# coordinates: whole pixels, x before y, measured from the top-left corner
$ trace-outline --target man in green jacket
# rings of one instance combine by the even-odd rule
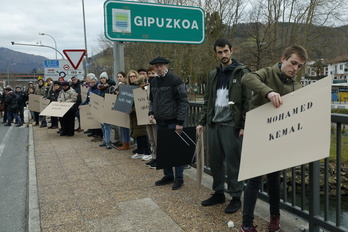
[[[225,38],[221,38],[216,41],[214,45],[215,54],[220,61],[220,66],[213,70],[208,77],[204,99],[204,103],[200,120],[196,129],[198,134],[202,132],[205,125],[208,125],[208,131],[209,162],[213,178],[213,185],[212,187],[215,192],[211,197],[201,203],[204,206],[211,206],[217,204],[225,203],[224,186],[227,180],[227,191],[232,197],[230,204],[225,208],[225,213],[234,213],[241,208],[241,196],[243,188],[243,182],[237,182],[240,162],[242,138],[244,131],[245,116],[250,104],[251,91],[244,87],[241,83],[242,76],[249,71],[241,64],[231,58],[233,51],[231,42]],[[227,179],[225,178],[227,173]]]
[[[307,51],[302,46],[290,46],[284,50],[280,62],[271,67],[264,68],[255,72],[249,73],[242,78],[242,84],[251,89],[253,93],[251,108],[252,109],[256,108],[266,103],[271,102],[276,109],[283,104],[282,96],[301,88],[301,84],[294,81],[294,77],[308,59]],[[242,227],[240,228],[239,232],[257,232],[253,223],[255,206],[259,190],[261,188],[262,176],[259,176],[248,180],[244,194],[243,217]],[[279,209],[280,195],[280,172],[278,171],[273,173],[267,174],[267,180],[270,209],[270,222],[268,226],[268,232],[276,232],[280,231],[280,213]],[[272,160],[269,161],[271,164]]]

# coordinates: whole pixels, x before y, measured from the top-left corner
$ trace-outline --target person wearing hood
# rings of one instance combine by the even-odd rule
[[[106,72],[104,72],[100,74],[99,82],[101,82],[98,84],[99,96],[100,96],[104,98],[106,93],[109,93],[112,88],[109,88],[116,85],[115,81],[112,81],[114,80],[108,78],[108,76]],[[103,122],[102,127],[103,135],[104,139],[102,143],[98,145],[101,147],[106,147],[107,149],[111,149],[110,132],[111,129],[110,124],[104,123]]]
[[[75,103],[69,110],[68,110],[62,118],[60,118],[61,126],[60,136],[73,136],[74,134],[75,116],[76,110],[77,108]],[[59,93],[58,100],[60,102],[71,102],[76,103],[77,99],[77,95],[76,91],[72,88],[70,86],[68,82],[62,82],[61,85],[62,85],[62,89]]]
[[[244,74],[250,72],[247,68],[232,58],[233,50],[232,43],[227,39],[221,38],[216,40],[213,48],[216,56],[220,60],[220,65],[209,74],[207,81],[205,96],[199,124],[196,128],[198,134],[202,133],[204,126],[207,126],[209,130],[207,137],[210,157],[209,158],[213,181],[212,189],[216,192],[209,198],[201,202],[202,206],[209,206],[225,203],[225,182],[227,186],[226,192],[231,195],[232,199],[225,209],[225,213],[230,214],[237,212],[241,207],[241,197],[244,185],[243,181],[238,181],[238,175],[241,156],[242,140],[244,133],[244,128],[246,113],[249,109],[251,96],[251,91],[241,84],[241,80]]]

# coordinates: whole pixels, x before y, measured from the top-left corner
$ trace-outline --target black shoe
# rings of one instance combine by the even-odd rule
[[[151,169],[156,169],[157,168],[156,164],[156,160],[154,160],[154,161],[150,166]]]
[[[89,129],[85,131],[84,130],[84,134],[88,134],[93,132]]]
[[[140,153],[138,150],[139,149],[136,149],[132,151],[133,154]]]
[[[23,126],[23,123],[19,123],[16,127],[20,127]]]
[[[230,203],[225,209],[225,213],[230,214],[232,214],[236,212],[240,209],[242,204],[240,199],[237,199],[233,198]]]
[[[149,167],[152,165],[150,164],[152,164],[156,161],[153,159],[148,162],[144,164]]]
[[[202,201],[201,204],[203,206],[212,206],[212,205],[225,203],[225,197],[224,193],[221,193],[215,192],[211,197],[206,200]]]
[[[8,123],[3,126],[11,126],[11,124],[8,124]]]
[[[120,147],[124,144],[123,143],[122,141],[118,141],[114,143],[113,143],[116,147]]]
[[[94,137],[97,135],[94,133],[86,135],[89,137],[95,136]]]
[[[159,186],[169,184],[174,182],[174,178],[172,177],[168,177],[164,176],[161,180],[155,182],[155,186]]]
[[[172,186],[172,190],[177,190],[181,188],[184,182],[182,181],[184,180],[175,180],[173,185]]]

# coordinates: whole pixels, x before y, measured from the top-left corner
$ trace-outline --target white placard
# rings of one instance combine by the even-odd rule
[[[319,81],[282,97],[284,102],[277,110],[270,102],[266,104],[248,112],[247,111],[242,152],[238,181],[243,180],[307,163],[322,159],[329,156],[330,144],[331,101],[331,78],[327,77]]]

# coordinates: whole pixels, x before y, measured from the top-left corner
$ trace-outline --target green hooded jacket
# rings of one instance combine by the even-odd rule
[[[243,75],[250,71],[242,65],[238,65],[233,70],[229,81],[229,85],[228,89],[229,93],[229,101],[235,103],[232,105],[233,113],[233,118],[236,129],[244,129],[246,113],[249,109],[250,105],[251,91],[241,84],[241,80]],[[204,126],[209,125],[212,123],[213,113],[215,107],[217,88],[217,79],[218,81],[217,73],[217,69],[214,69],[209,75],[207,80],[205,96],[204,97],[204,104],[201,112],[201,116],[198,124]]]

